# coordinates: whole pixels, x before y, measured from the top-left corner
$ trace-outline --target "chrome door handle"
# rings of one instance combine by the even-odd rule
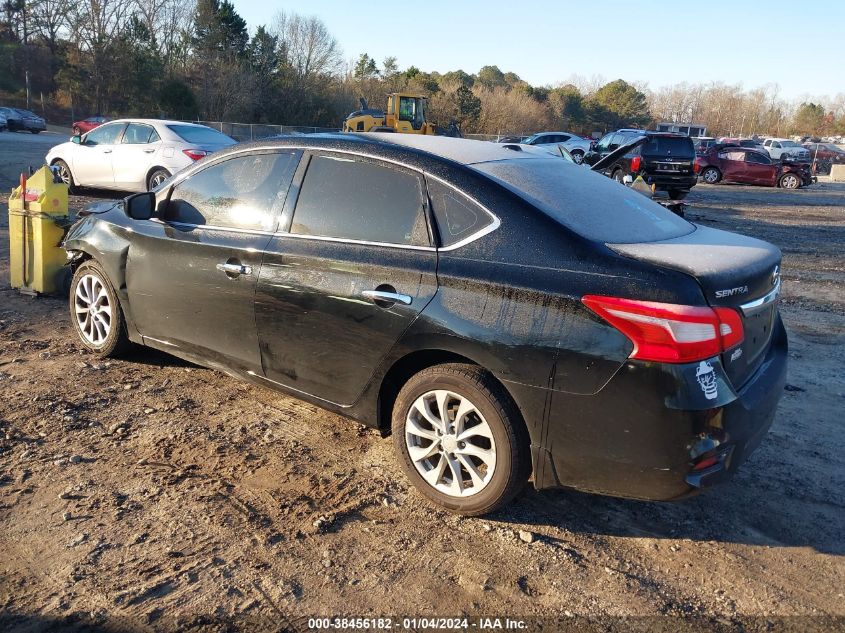
[[[143,149],[145,150],[141,150],[145,153],[151,153],[155,152],[155,149]]]
[[[233,263],[220,263],[216,265],[217,269],[229,275],[250,275],[252,270],[250,266]]]
[[[381,291],[377,290],[368,290],[361,292],[363,296],[375,302],[382,301],[382,302],[401,303],[405,305],[410,305],[412,302],[412,297],[401,293]]]
[[[112,150],[110,149],[105,149],[104,148],[103,153],[112,153]]]

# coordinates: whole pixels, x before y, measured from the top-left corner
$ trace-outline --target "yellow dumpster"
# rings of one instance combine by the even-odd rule
[[[54,182],[54,175],[48,166],[44,166],[28,178],[23,177],[21,186],[13,190],[8,202],[10,247],[10,285],[26,294],[53,293],[61,288],[61,273],[66,262],[65,251],[59,247],[68,225],[68,188],[63,182]]]

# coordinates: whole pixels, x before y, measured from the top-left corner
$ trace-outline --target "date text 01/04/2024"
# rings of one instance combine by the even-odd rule
[[[308,622],[309,629],[318,630],[409,630],[472,630],[485,631],[508,630],[524,630],[528,627],[524,620],[518,619],[491,617],[484,617],[473,620],[466,618],[420,617],[409,617],[398,619],[387,617],[361,618],[346,617],[344,618],[311,618]]]

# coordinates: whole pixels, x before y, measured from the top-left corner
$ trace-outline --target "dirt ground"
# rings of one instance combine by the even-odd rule
[[[8,226],[4,204],[0,229],[0,629],[9,631],[49,630],[316,630],[313,616],[390,617],[393,630],[428,629],[425,623],[404,622],[402,617],[467,616],[469,630],[496,630],[480,617],[510,617],[532,630],[671,630],[770,631],[845,630],[845,415],[845,185],[821,184],[795,192],[749,187],[699,185],[690,196],[689,219],[770,240],[783,250],[784,317],[790,336],[790,374],[774,426],[763,444],[729,484],[677,504],[642,503],[566,491],[536,492],[528,487],[506,511],[480,519],[463,519],[434,509],[409,487],[393,458],[390,441],[371,430],[307,404],[150,351],[139,350],[127,359],[104,362],[85,354],[73,335],[64,299],[22,297],[8,285]],[[22,165],[38,162],[48,140],[0,134],[0,186],[7,192]]]

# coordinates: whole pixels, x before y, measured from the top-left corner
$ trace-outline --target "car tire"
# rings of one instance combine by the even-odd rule
[[[68,193],[76,193],[78,189],[77,185],[76,185],[71,171],[66,162],[60,159],[56,159],[50,166],[58,168],[60,178],[68,187]]]
[[[79,127],[75,126],[72,129],[72,135],[75,136],[81,136],[81,131]]]
[[[622,169],[617,169],[612,172],[611,178],[620,184],[624,184],[624,173]]]
[[[31,130],[29,131],[33,134],[38,134],[42,131],[40,130]]]
[[[162,168],[158,168],[151,172],[147,180],[147,185],[148,191],[152,190],[162,182],[171,176],[170,172]]]
[[[779,186],[784,189],[797,189],[802,185],[801,178],[797,174],[791,173],[786,174],[782,175],[779,181]]]
[[[101,357],[115,357],[125,353],[130,346],[124,318],[115,292],[101,266],[95,260],[87,260],[77,268],[71,281],[69,297],[69,308],[73,325],[79,339],[87,350]]]
[[[678,189],[669,189],[667,192],[670,199],[673,200],[683,200],[687,195],[690,191]]]
[[[708,184],[714,184],[718,183],[721,179],[721,174],[717,168],[713,167],[708,167],[703,171],[701,175],[701,179]]]
[[[579,165],[583,163],[585,153],[580,150],[575,150],[570,153],[574,162]]]
[[[531,469],[528,439],[518,410],[500,384],[483,368],[466,364],[444,364],[428,368],[411,377],[399,392],[392,413],[392,428],[394,443],[402,469],[419,492],[436,504],[453,512],[469,516],[477,516],[489,513],[509,502],[525,485]],[[453,418],[462,408],[464,412],[458,421]],[[443,423],[444,409],[447,420]]]

